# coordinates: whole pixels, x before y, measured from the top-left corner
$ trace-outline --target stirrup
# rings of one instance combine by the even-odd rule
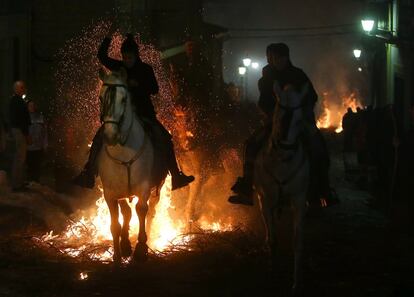
[[[228,202],[234,204],[238,204],[250,206],[253,206],[254,204],[253,200],[252,195],[248,195],[240,193],[236,195],[234,195],[229,197]]]
[[[172,190],[175,190],[186,186],[190,183],[195,179],[193,175],[188,176],[181,172],[179,172],[179,174],[172,177]]]
[[[236,182],[235,183],[231,188],[232,191],[237,194],[245,193],[251,191],[251,186],[247,183],[245,178],[243,177],[238,177]]]

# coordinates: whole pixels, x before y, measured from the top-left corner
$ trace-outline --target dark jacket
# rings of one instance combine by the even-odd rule
[[[135,107],[137,115],[141,117],[151,118],[155,118],[156,115],[154,107],[150,96],[159,92],[159,88],[152,67],[144,62],[138,57],[136,62],[132,68],[126,68],[123,63],[124,62],[109,57],[108,52],[111,41],[109,38],[105,38],[101,44],[98,51],[98,59],[105,67],[112,71],[118,71],[123,67],[126,69],[128,77],[128,87],[131,94],[132,103]]]
[[[273,92],[273,85],[275,77],[274,70],[271,65],[266,65],[262,70],[262,76],[258,82],[258,86],[260,94],[258,102],[258,106],[262,112],[264,112],[270,120],[272,118],[276,103],[275,98]]]
[[[278,71],[268,64],[263,69],[263,75],[259,82],[259,87],[260,95],[258,105],[261,110],[271,117],[273,114],[275,106],[275,100],[273,92],[273,85],[274,81],[278,82],[281,89],[288,85],[293,85],[294,88],[299,91],[306,83],[309,83],[309,90],[305,97],[304,109],[307,120],[311,122],[315,122],[313,109],[318,98],[316,91],[315,91],[311,82],[303,70],[294,66],[290,63],[286,69],[282,71]]]
[[[10,124],[11,128],[15,128],[21,130],[24,135],[28,135],[29,124],[30,125],[31,124],[30,115],[28,111],[27,106],[23,98],[17,95],[15,95],[11,98],[9,108]]]

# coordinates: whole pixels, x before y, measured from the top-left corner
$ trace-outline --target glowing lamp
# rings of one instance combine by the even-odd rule
[[[252,61],[251,66],[253,69],[258,69],[259,67],[259,63],[257,62],[253,62]]]
[[[242,76],[246,74],[247,68],[243,66],[240,66],[238,69],[240,75]]]
[[[360,21],[362,22],[361,23],[364,31],[368,33],[372,31],[374,26],[375,21],[371,19],[364,19]]]
[[[243,64],[245,67],[249,67],[251,63],[252,62],[250,58],[244,58],[243,60]]]
[[[359,49],[354,49],[353,52],[354,57],[357,59],[359,59],[361,55],[362,51]]]

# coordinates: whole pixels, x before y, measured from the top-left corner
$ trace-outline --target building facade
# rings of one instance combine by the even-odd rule
[[[372,58],[371,72],[372,74],[372,102],[378,107],[380,107],[392,104],[395,112],[398,129],[403,133],[409,129],[410,123],[410,112],[414,105],[414,27],[414,1],[410,0],[393,0],[391,1],[377,0],[368,2],[368,10],[370,17],[374,17],[375,23],[374,30],[366,36],[364,42],[365,48]]]

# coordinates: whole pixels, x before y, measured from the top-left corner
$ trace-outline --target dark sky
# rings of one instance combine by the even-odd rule
[[[288,44],[291,50],[291,57],[294,64],[306,71],[320,93],[336,84],[336,88],[351,88],[348,77],[353,75],[357,68],[352,55],[352,50],[358,43],[360,36],[356,34],[342,33],[353,31],[362,31],[359,26],[360,18],[363,7],[363,2],[358,0],[291,0],[287,1],[271,0],[206,0],[204,6],[204,20],[227,28],[242,29],[240,30],[230,30],[230,38],[225,43],[223,56],[224,60],[224,77],[226,81],[238,81],[237,67],[243,56],[247,54],[253,59],[261,62],[261,67],[265,62],[265,49],[268,44],[274,42],[284,42]],[[249,76],[250,91],[254,98],[257,94],[256,85],[261,71],[251,72]],[[257,28],[261,29],[308,28],[311,27],[331,27],[322,29],[279,31],[242,31],[248,29]],[[356,24],[356,26],[350,26],[336,27],[345,24]]]

